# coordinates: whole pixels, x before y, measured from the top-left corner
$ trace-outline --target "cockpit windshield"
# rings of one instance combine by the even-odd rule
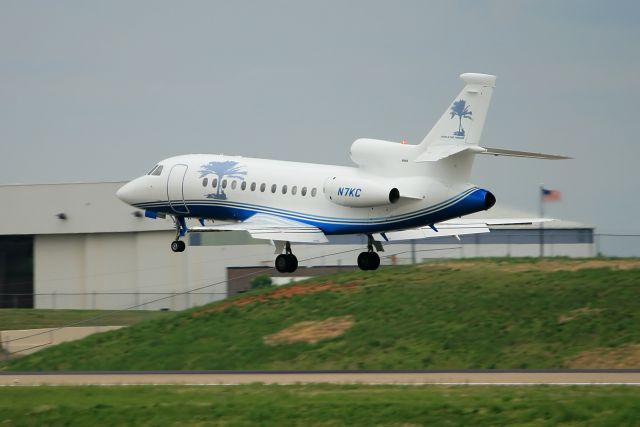
[[[161,165],[156,165],[149,171],[147,175],[152,175],[157,176],[161,175],[163,168],[163,166]]]

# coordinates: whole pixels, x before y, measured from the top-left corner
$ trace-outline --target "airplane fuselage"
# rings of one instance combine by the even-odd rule
[[[151,172],[128,183],[118,193],[119,198],[150,213],[163,213],[179,217],[231,221],[243,221],[259,213],[295,220],[318,228],[328,235],[341,234],[363,234],[398,230],[429,225],[486,209],[496,201],[489,192],[467,183],[446,184],[425,174],[411,176],[373,175],[361,168],[217,155],[196,154],[174,157],[161,161]],[[386,186],[399,189],[398,198],[375,206],[362,206],[377,190],[373,186]],[[327,181],[339,176],[340,183],[331,194],[327,194]]]

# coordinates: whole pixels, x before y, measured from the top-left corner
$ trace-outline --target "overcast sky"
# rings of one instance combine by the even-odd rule
[[[90,2],[0,1],[0,183],[42,183],[76,181],[126,180],[145,173],[159,159],[186,153],[219,153],[349,165],[348,149],[359,136],[419,143],[462,87],[458,74],[471,71],[498,75],[497,85],[482,141],[486,146],[572,155],[576,160],[557,162],[479,156],[473,173],[474,182],[494,191],[500,203],[537,212],[539,183],[563,192],[563,202],[547,205],[549,215],[596,225],[602,232],[638,232],[640,148],[635,133],[640,121],[640,2],[634,1],[351,1],[254,1],[196,2],[126,1]]]

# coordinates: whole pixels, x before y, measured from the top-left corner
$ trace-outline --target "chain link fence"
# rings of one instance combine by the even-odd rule
[[[506,257],[536,257],[543,253],[545,257],[563,256],[576,257],[640,257],[640,233],[592,233],[591,229],[576,231],[547,229],[542,236],[536,231],[513,233],[506,230],[497,230],[490,233],[467,236],[461,236],[460,242],[453,237],[422,240],[400,244],[386,244],[382,265],[407,264],[441,258]],[[227,296],[226,290],[210,291],[201,288],[197,291],[157,292],[40,292],[31,293],[0,292],[0,308],[35,308],[72,309],[81,307],[87,309],[120,309],[134,306],[141,310],[180,310],[222,299]],[[329,259],[329,264],[342,265],[342,260]],[[540,247],[540,243],[544,243],[544,251]],[[356,251],[360,246],[354,245]]]
[[[3,302],[2,308],[22,308],[27,307],[57,309],[76,309],[80,307],[87,309],[102,309],[117,310],[130,306],[136,306],[136,310],[157,310],[168,311],[181,310],[195,306],[209,303],[226,297],[226,292],[192,292],[188,293],[182,292],[129,292],[101,293],[97,292],[81,293],[54,293],[0,293],[0,298]]]

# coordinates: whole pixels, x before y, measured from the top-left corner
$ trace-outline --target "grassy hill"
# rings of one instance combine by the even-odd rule
[[[237,298],[143,322],[117,331],[95,335],[81,341],[66,343],[8,363],[3,370],[119,370],[142,369],[394,369],[640,367],[640,260],[503,259],[499,260],[467,260],[429,263],[416,266],[387,268],[374,272],[355,272],[323,277],[298,284],[246,294]]]

